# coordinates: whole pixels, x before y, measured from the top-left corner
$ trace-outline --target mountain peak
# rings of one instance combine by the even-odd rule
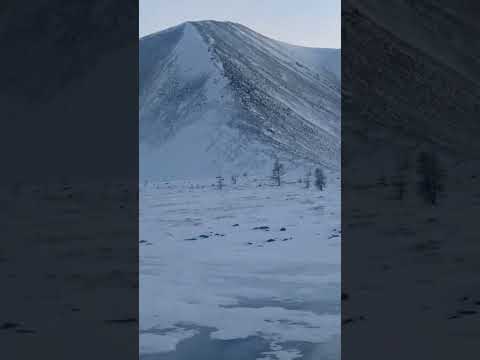
[[[332,61],[339,68],[339,52],[335,52],[290,46],[263,36],[240,24],[210,20],[187,22],[140,40],[140,113],[141,175],[152,176],[157,175],[189,178],[197,176],[215,176],[233,171],[269,171],[273,158],[280,157],[294,167],[301,163],[322,165],[329,168],[338,168],[340,151],[340,88],[339,77],[328,61]],[[175,163],[169,161],[173,155],[177,159]],[[164,164],[161,170],[156,164]]]
[[[245,27],[245,26],[239,23],[229,21],[225,21],[209,19],[204,19],[206,20],[193,20],[184,22],[180,25],[184,24],[188,24],[202,26],[202,25],[219,26],[232,26]]]

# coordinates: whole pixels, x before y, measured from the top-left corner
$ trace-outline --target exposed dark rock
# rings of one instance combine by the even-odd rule
[[[459,309],[458,314],[465,315],[473,315],[479,313],[475,310],[460,310]]]
[[[136,323],[137,321],[137,319],[135,318],[125,318],[121,319],[117,319],[105,320],[105,323],[114,324],[119,324]]]
[[[0,330],[3,330],[16,328],[21,325],[21,324],[13,322],[5,322],[1,325],[0,326]]]
[[[261,230],[268,231],[270,230],[269,226],[260,226],[258,227],[254,227],[253,230]]]

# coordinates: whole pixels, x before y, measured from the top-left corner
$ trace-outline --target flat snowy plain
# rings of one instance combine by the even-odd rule
[[[306,189],[302,183],[292,181],[276,187],[267,179],[256,179],[252,176],[240,177],[235,186],[227,180],[222,191],[214,187],[215,180],[198,182],[183,181],[143,183],[140,189],[140,359],[281,359],[339,359],[340,319],[340,183],[338,175],[329,175],[329,182],[322,192],[313,187]]]

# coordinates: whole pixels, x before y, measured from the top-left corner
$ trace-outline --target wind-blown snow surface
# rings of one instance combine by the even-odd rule
[[[281,187],[271,186],[269,180],[242,176],[236,185],[227,184],[221,191],[211,185],[215,182],[181,181],[144,183],[140,190],[140,350],[143,359],[275,359],[339,359],[340,312],[340,180],[333,174],[329,174],[329,182],[324,192],[312,188],[306,189],[298,182],[285,183]],[[211,336],[202,341],[206,330]]]
[[[273,157],[280,157],[289,168],[297,168],[305,164],[317,164],[330,169],[338,169],[340,156],[340,53],[338,49],[317,49],[294,46],[267,38],[241,25],[227,22],[202,21],[183,24],[140,39],[140,65],[139,94],[140,115],[140,174],[141,178],[176,179],[203,178],[246,172],[264,173],[270,169]]]

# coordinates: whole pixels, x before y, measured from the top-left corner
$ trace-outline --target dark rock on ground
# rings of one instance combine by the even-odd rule
[[[137,319],[135,318],[124,318],[122,319],[117,319],[105,320],[106,323],[113,324],[117,324],[132,323],[136,323],[137,321]]]
[[[263,230],[268,231],[270,230],[269,226],[260,226],[258,227],[254,227],[253,230]]]
[[[475,310],[460,310],[459,309],[458,314],[465,315],[473,315],[479,313]]]
[[[21,325],[19,323],[11,322],[5,322],[0,326],[0,330],[3,330],[16,328]]]

